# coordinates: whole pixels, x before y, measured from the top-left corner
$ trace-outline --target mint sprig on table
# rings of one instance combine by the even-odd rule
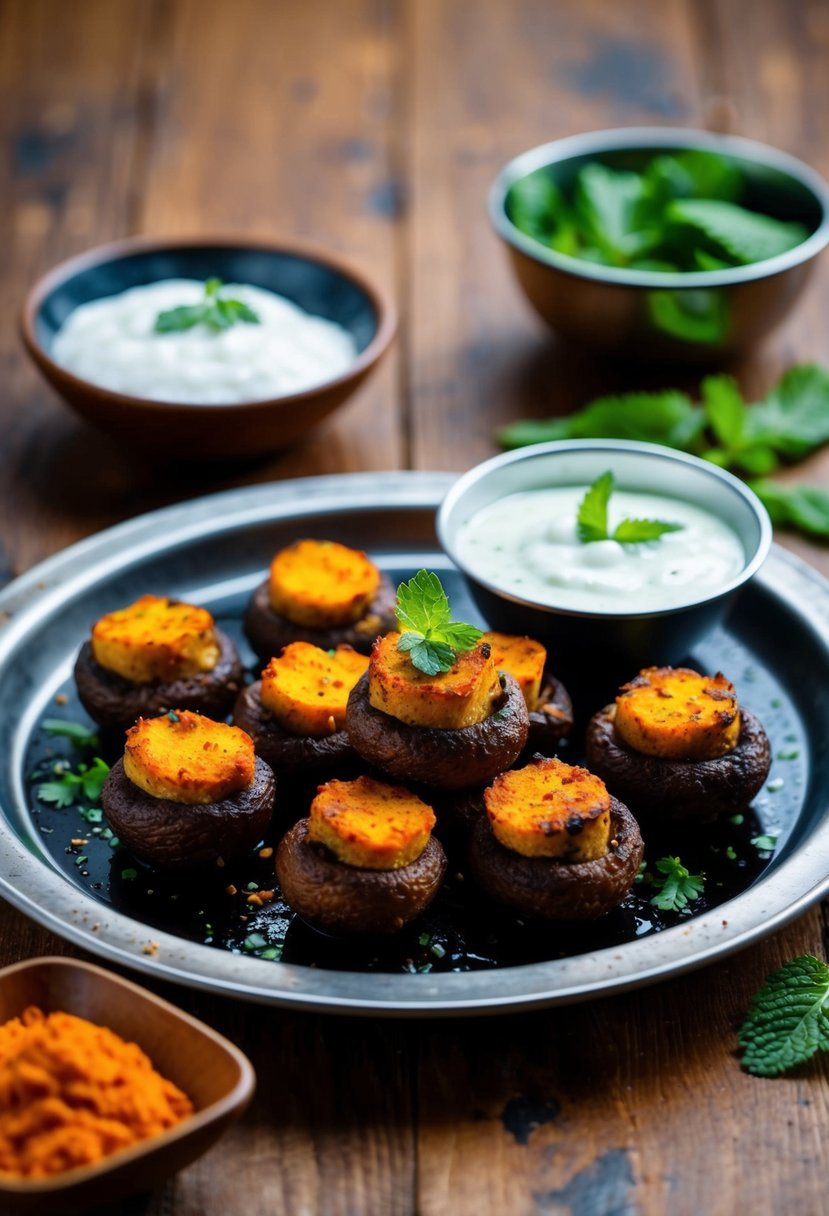
[[[607,471],[596,479],[585,494],[578,508],[577,521],[577,531],[579,539],[583,544],[610,539],[622,544],[630,544],[656,540],[664,534],[683,529],[681,524],[652,519],[623,518],[611,533],[609,529],[608,513],[609,501],[615,486],[613,472]]]
[[[573,187],[562,191],[544,167],[513,183],[507,198],[507,212],[518,229],[542,244],[566,255],[609,266],[670,273],[709,271],[763,261],[800,244],[809,235],[805,225],[780,220],[740,205],[745,183],[742,173],[726,158],[712,152],[691,149],[653,156],[640,172],[616,169],[595,159],[577,172]]]
[[[225,331],[238,323],[260,324],[260,316],[243,301],[221,295],[222,279],[212,278],[205,282],[204,299],[195,305],[185,305],[160,312],[156,318],[154,328],[157,333],[183,332],[201,324],[215,332]]]
[[[743,1049],[742,1064],[747,1071],[758,1076],[774,1076],[810,1059],[816,1052],[829,1050],[829,966],[809,954],[794,958],[769,976],[755,997],[738,1037],[739,1045]]]
[[[482,635],[481,630],[465,623],[452,621],[448,599],[436,574],[422,569],[407,583],[401,583],[397,592],[396,616],[401,632],[397,647],[399,651],[408,652],[413,666],[425,674],[434,675],[450,670],[459,652],[471,650]]]
[[[701,384],[701,400],[697,403],[682,391],[638,392],[602,397],[566,417],[518,421],[501,429],[496,436],[503,447],[511,449],[535,443],[572,438],[618,438],[657,443],[695,454],[752,479],[748,482],[766,506],[775,524],[794,527],[818,538],[829,538],[829,492],[819,487],[785,484],[767,479],[782,463],[802,459],[829,441],[829,374],[820,366],[813,364],[792,367],[760,402],[746,403],[733,377],[721,375],[708,376]]]

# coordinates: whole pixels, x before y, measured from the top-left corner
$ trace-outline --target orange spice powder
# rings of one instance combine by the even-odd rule
[[[190,1099],[171,1082],[160,1075],[145,1054],[135,1043],[127,1043],[112,1031],[70,1014],[57,1012],[46,1015],[34,1005],[0,1027],[0,1171],[23,1177],[43,1177],[91,1163],[173,1126],[194,1111]]]

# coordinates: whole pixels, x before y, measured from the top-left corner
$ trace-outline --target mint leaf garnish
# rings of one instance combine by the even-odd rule
[[[624,518],[610,534],[608,522],[608,506],[615,484],[612,472],[608,470],[594,481],[580,503],[577,516],[577,534],[582,544],[611,539],[623,544],[634,543],[656,540],[665,533],[681,530],[684,525],[658,520]]]
[[[221,296],[222,280],[215,278],[206,280],[204,300],[197,304],[179,307],[160,312],[156,318],[154,326],[155,331],[161,333],[181,332],[202,324],[215,332],[228,329],[237,323],[260,323],[260,318],[255,311],[242,301]]]
[[[607,471],[594,481],[584,496],[578,508],[577,521],[577,531],[579,539],[583,544],[608,539],[608,503],[614,487],[614,478],[611,471]]]
[[[408,652],[413,665],[425,674],[434,675],[450,670],[459,652],[471,650],[482,635],[481,630],[462,622],[452,622],[449,602],[437,575],[422,569],[407,583],[400,583],[397,593],[396,616],[401,632],[397,650]]]
[[[758,1076],[774,1076],[810,1059],[816,1052],[829,1050],[829,1017],[826,1012],[829,999],[829,969],[824,962],[808,954],[790,961],[769,976],[755,997],[739,1035],[739,1044],[743,1051],[742,1064],[747,1071]]]
[[[660,874],[653,877],[653,886],[659,888],[659,892],[650,901],[653,906],[664,911],[681,911],[701,896],[704,889],[704,875],[691,875],[686,867],[682,865],[679,857],[666,857],[656,861],[656,869]]]

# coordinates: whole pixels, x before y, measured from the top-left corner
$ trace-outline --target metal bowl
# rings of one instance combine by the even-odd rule
[[[489,212],[494,227],[505,242],[518,280],[534,308],[562,337],[615,354],[694,362],[731,354],[753,344],[782,321],[808,281],[816,255],[829,243],[829,187],[816,172],[795,158],[758,142],[701,131],[664,128],[622,128],[575,135],[534,148],[516,157],[501,170],[489,192]],[[810,236],[794,249],[765,261],[722,270],[674,273],[607,267],[553,251],[517,228],[509,217],[508,196],[513,183],[540,169],[546,169],[554,183],[566,191],[581,168],[594,161],[619,169],[640,169],[655,154],[691,148],[717,152],[732,161],[746,179],[746,205],[784,220],[797,220],[806,226]]]
[[[764,506],[743,482],[707,461],[657,445],[621,440],[568,440],[536,445],[495,457],[471,469],[454,484],[442,502],[437,519],[438,536],[445,551],[463,573],[474,600],[494,630],[537,637],[553,650],[557,672],[615,672],[624,680],[646,665],[679,662],[723,619],[738,592],[763,564],[772,540],[772,527]],[[610,468],[620,489],[658,493],[704,507],[732,528],[744,546],[745,562],[738,575],[714,591],[695,595],[692,587],[682,605],[645,612],[626,610],[622,602],[600,611],[577,611],[529,600],[510,587],[482,577],[458,551],[459,528],[477,511],[513,493],[556,486],[586,486]]]
[[[381,292],[356,269],[332,254],[296,243],[232,237],[181,239],[142,236],[95,248],[57,266],[34,285],[23,306],[20,327],[25,348],[47,380],[76,412],[120,440],[170,458],[211,459],[255,456],[286,447],[304,437],[308,431],[347,400],[372,369],[393,339],[396,326],[394,308]],[[310,313],[338,323],[352,334],[358,353],[353,363],[341,374],[305,390],[276,397],[228,404],[166,402],[106,389],[72,373],[55,362],[51,353],[56,332],[78,305],[168,278],[213,278],[265,288],[283,296]]]

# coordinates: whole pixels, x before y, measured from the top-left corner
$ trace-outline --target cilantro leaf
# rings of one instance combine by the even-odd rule
[[[448,599],[437,575],[422,568],[408,583],[403,582],[398,587],[395,613],[401,628],[408,628],[425,636],[449,623],[451,615]]]
[[[829,1017],[826,1012],[829,999],[829,969],[824,962],[809,954],[793,959],[770,975],[756,995],[738,1036],[739,1045],[743,1049],[742,1064],[747,1071],[758,1076],[774,1076],[811,1058],[816,1052],[829,1050]]]
[[[399,651],[408,652],[413,666],[428,675],[435,675],[450,670],[459,652],[471,650],[482,635],[482,631],[474,626],[452,621],[449,603],[437,574],[421,569],[409,582],[398,585],[396,614],[401,633],[397,646]]]
[[[651,905],[664,911],[682,911],[692,902],[699,898],[704,889],[704,875],[690,875],[686,867],[682,865],[679,857],[666,857],[656,861],[656,868],[662,876],[654,875],[653,886],[659,888],[659,892],[651,898]]]
[[[62,719],[44,719],[41,723],[41,728],[51,735],[69,738],[77,747],[97,747],[99,743],[99,738],[96,732],[80,723]]]
[[[221,296],[222,280],[215,278],[206,280],[204,299],[197,304],[178,307],[160,312],[157,316],[154,325],[155,331],[161,333],[181,332],[202,324],[215,332],[228,329],[238,322],[251,323],[260,323],[260,318],[255,311],[242,301]]]
[[[95,757],[91,765],[79,764],[75,771],[67,768],[62,764],[56,764],[54,770],[55,780],[38,784],[35,790],[37,798],[42,802],[54,804],[58,809],[64,809],[74,804],[82,796],[92,802],[97,802],[110,768],[100,757]]]
[[[607,471],[595,480],[584,496],[578,508],[577,521],[577,531],[579,539],[583,544],[608,539],[608,506],[610,497],[614,488],[614,478],[611,471]]]
[[[713,242],[717,250],[723,251],[742,264],[756,263],[785,252],[803,242],[809,233],[803,224],[785,222],[744,208],[732,202],[709,198],[677,200],[669,204],[665,213],[668,220],[695,229]]]
[[[648,195],[643,177],[637,173],[613,170],[602,164],[594,162],[585,166],[579,173],[575,193],[575,209],[583,228],[586,240],[593,245],[605,261],[613,265],[625,265],[631,258],[640,257],[659,243],[660,233],[649,226],[649,216],[646,209]]]
[[[42,783],[36,787],[36,794],[40,801],[53,804],[59,809],[65,809],[75,801],[77,794],[75,782],[67,782],[64,778],[55,781]]]
[[[671,522],[649,519],[641,519],[625,518],[617,526],[611,538],[622,544],[633,543],[641,543],[655,540],[667,533],[682,530],[683,525]]]

